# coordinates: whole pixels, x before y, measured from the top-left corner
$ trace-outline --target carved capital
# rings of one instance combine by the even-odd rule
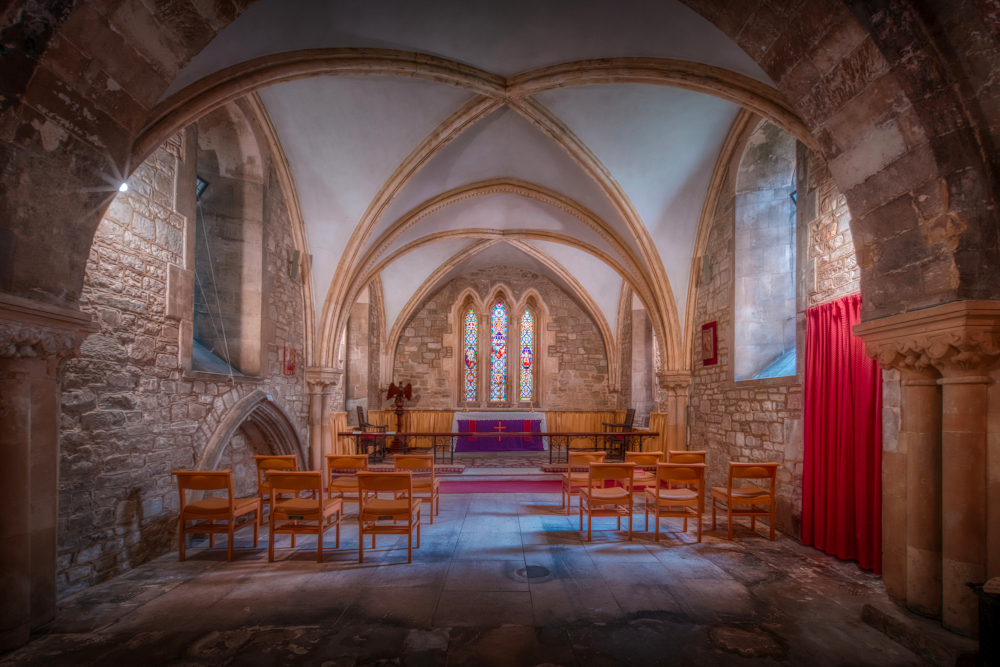
[[[961,301],[863,323],[854,327],[854,334],[864,340],[867,355],[878,361],[882,368],[898,368],[906,379],[928,378],[986,374],[1000,355],[1000,301]]]
[[[661,371],[657,372],[657,379],[660,387],[676,394],[686,394],[691,382],[691,372],[687,370],[670,370],[666,371]]]
[[[306,381],[309,387],[309,394],[324,394],[332,392],[333,388],[340,382],[343,374],[342,370],[332,368],[316,367],[309,367],[305,369]]]
[[[0,293],[0,358],[49,359],[53,358],[66,359],[78,356],[80,346],[87,336],[98,330],[88,313],[53,306],[11,295]]]

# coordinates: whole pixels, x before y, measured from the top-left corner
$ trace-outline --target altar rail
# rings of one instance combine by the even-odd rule
[[[568,463],[569,451],[608,451],[610,460],[623,460],[625,451],[643,451],[643,439],[658,438],[660,433],[651,431],[633,431],[615,434],[602,432],[515,432],[503,433],[508,437],[547,438],[550,463]],[[367,453],[376,461],[383,460],[397,438],[402,444],[402,453],[409,453],[410,449],[431,450],[436,463],[454,463],[455,439],[461,437],[490,437],[482,432],[443,432],[369,433],[354,431],[337,433],[337,437],[353,440],[356,454]]]

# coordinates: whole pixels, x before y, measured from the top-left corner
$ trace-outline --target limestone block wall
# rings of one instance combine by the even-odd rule
[[[191,372],[179,362],[180,332],[177,320],[166,315],[168,265],[186,266],[185,247],[193,222],[179,212],[175,194],[185,190],[178,173],[190,168],[193,147],[181,135],[158,150],[129,178],[129,191],[116,197],[97,230],[87,267],[81,308],[93,314],[101,329],[83,344],[81,357],[69,362],[64,372],[60,470],[58,586],[61,596],[108,578],[176,547],[175,526],[179,497],[171,470],[198,465],[208,441],[223,418],[241,398],[260,388],[272,397],[292,421],[301,439],[306,439],[307,411],[302,363],[294,375],[282,375],[282,349],[287,344],[297,349],[301,360],[305,348],[302,287],[288,276],[287,261],[294,247],[290,217],[274,169],[265,168],[263,232],[264,254],[262,344],[266,350],[266,363],[259,376],[230,381],[226,376]],[[219,468],[234,468],[237,494],[250,495],[257,486],[249,440],[239,429],[222,455]]]
[[[805,309],[857,291],[857,266],[849,228],[850,214],[825,165],[800,144],[796,158],[798,198],[797,215],[797,305],[798,375],[786,378],[734,381],[734,319],[735,184],[732,176],[743,147],[738,147],[719,196],[706,251],[711,268],[711,279],[698,287],[696,299],[695,332],[706,322],[717,321],[719,364],[706,366],[701,362],[700,337],[692,343],[693,369],[689,408],[690,448],[708,450],[708,481],[711,486],[725,485],[728,462],[775,461],[781,463],[777,484],[778,493],[777,528],[796,537],[800,536],[803,445],[803,397],[802,393]]]
[[[346,340],[346,357],[347,361],[344,378],[345,406],[347,413],[347,424],[354,427],[358,422],[356,407],[360,405],[367,413],[369,396],[369,303],[354,303],[347,325]]]
[[[586,312],[565,292],[544,276],[517,267],[496,265],[459,276],[429,296],[406,325],[397,345],[393,377],[400,381],[413,383],[415,397],[411,405],[423,409],[452,409],[458,405],[458,364],[461,360],[457,323],[452,321],[453,306],[464,289],[472,287],[482,299],[488,299],[496,285],[502,284],[512,292],[509,297],[516,302],[530,287],[539,293],[549,317],[538,330],[541,337],[537,361],[542,377],[540,407],[551,410],[604,410],[617,408],[617,398],[608,393],[608,361],[603,339],[597,326]]]

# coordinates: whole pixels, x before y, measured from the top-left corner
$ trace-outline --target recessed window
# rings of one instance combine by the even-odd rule
[[[505,401],[507,397],[507,349],[508,315],[507,307],[502,300],[498,298],[491,310],[491,331],[492,339],[491,350],[490,401]]]

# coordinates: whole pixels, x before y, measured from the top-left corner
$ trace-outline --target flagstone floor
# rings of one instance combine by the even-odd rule
[[[774,543],[742,526],[731,543],[722,532],[707,531],[702,544],[694,544],[695,531],[680,533],[680,521],[664,520],[664,539],[656,544],[638,516],[634,541],[615,529],[614,519],[596,519],[593,542],[586,542],[576,514],[566,517],[555,494],[456,494],[442,496],[440,517],[422,527],[422,542],[410,565],[406,563],[406,539],[383,536],[362,565],[357,562],[357,531],[349,504],[339,551],[330,534],[323,564],[315,563],[315,540],[301,538],[295,550],[282,535],[277,562],[267,563],[266,538],[253,550],[246,530],[238,536],[235,562],[226,563],[224,538],[217,549],[195,548],[183,564],[174,552],[61,601],[57,618],[26,647],[0,658],[0,667],[117,665],[233,667],[251,665],[450,665],[810,665],[925,665],[921,658],[861,621],[863,603],[889,604],[879,578],[781,535]]]

